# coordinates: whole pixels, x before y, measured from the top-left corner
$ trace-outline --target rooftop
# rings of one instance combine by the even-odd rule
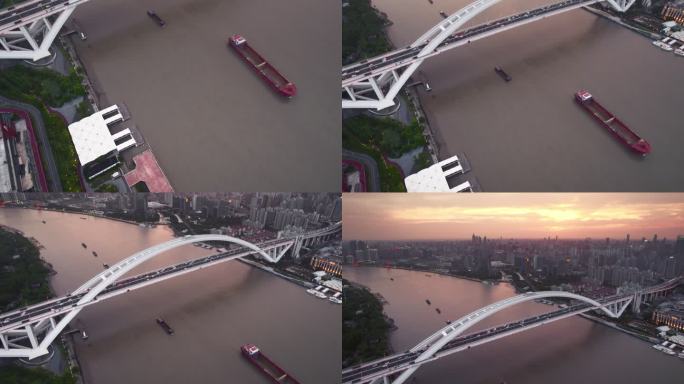
[[[111,135],[110,126],[124,120],[117,105],[113,105],[89,116],[79,121],[70,124],[68,128],[81,164],[85,165],[117,149],[116,138]]]
[[[458,192],[470,187],[465,182],[451,189],[447,178],[464,173],[464,169],[461,162],[457,156],[453,156],[405,178],[405,183],[407,192]]]

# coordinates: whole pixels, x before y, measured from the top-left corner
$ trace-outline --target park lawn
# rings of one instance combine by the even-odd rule
[[[343,147],[349,150],[367,154],[375,159],[378,164],[381,182],[381,191],[388,192],[397,192],[406,191],[402,175],[396,167],[386,161],[385,156],[392,158],[397,158],[414,149],[425,146],[425,142],[419,122],[415,119],[411,124],[407,125],[390,118],[380,118],[363,115],[359,115],[345,120],[343,124]],[[416,163],[421,165],[430,164],[429,156],[420,154]]]
[[[49,107],[58,107],[77,97],[86,95],[79,75],[73,70],[67,77],[48,69],[37,69],[16,65],[0,71],[0,93],[5,97],[35,106],[40,112],[46,128],[49,143],[52,150],[64,192],[82,192],[78,168],[79,164],[77,154],[72,141],[65,121],[60,115],[49,110]],[[78,112],[87,111],[87,108],[80,107]]]
[[[349,0],[347,6],[342,9],[343,15],[342,41],[343,49],[342,57],[345,64],[357,61],[384,53],[392,49],[392,45],[388,39],[385,32],[385,28],[387,21],[372,5],[370,0]]]

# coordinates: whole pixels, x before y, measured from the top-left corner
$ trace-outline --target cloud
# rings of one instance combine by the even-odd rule
[[[376,232],[381,237],[417,234],[446,238],[484,231],[496,236],[536,235],[547,236],[549,232],[565,234],[579,237],[596,236],[600,237],[628,231],[635,235],[641,232],[666,231],[673,233],[684,232],[684,194],[633,194],[629,193],[581,194],[546,194],[542,193],[522,194],[512,194],[484,193],[465,196],[448,194],[394,194],[356,195],[347,201],[347,194],[344,201],[345,218],[345,229],[349,228],[348,233],[354,233],[354,226],[363,222],[364,238]],[[422,230],[429,228],[428,234]]]

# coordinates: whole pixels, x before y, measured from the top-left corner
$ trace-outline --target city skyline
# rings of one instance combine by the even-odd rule
[[[632,239],[651,238],[655,233],[660,238],[673,238],[684,233],[684,195],[677,193],[652,194],[626,193],[610,193],[526,194],[503,193],[497,194],[459,196],[458,200],[446,195],[426,195],[422,194],[357,196],[346,195],[343,219],[345,223],[344,240],[435,240],[468,239],[473,233],[493,238],[529,238],[558,237],[566,239],[575,238],[625,237],[628,233]]]

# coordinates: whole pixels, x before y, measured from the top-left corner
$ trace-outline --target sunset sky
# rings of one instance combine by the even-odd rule
[[[673,238],[684,233],[684,193],[608,193],[592,194],[570,193],[548,193],[512,194],[498,193],[446,194],[401,193],[387,194],[345,194],[343,198],[343,237],[347,240],[418,240],[470,238],[473,233],[494,238],[538,238],[557,235],[561,238],[608,237],[621,238],[629,233],[633,239],[654,236]]]

